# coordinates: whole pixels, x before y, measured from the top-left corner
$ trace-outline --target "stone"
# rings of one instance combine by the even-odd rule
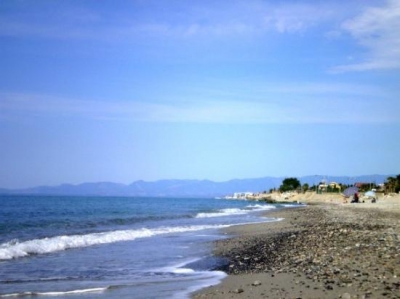
[[[344,299],[351,299],[351,295],[349,293],[345,293],[343,294],[342,294],[341,298]]]
[[[253,282],[252,285],[254,286],[258,286],[262,284],[260,281],[257,280]]]
[[[230,262],[221,269],[229,274],[259,273],[267,272],[271,280],[282,273],[296,273],[293,284],[303,284],[306,288],[311,281],[321,282],[320,289],[324,292],[329,292],[331,287],[336,290],[351,286],[367,298],[372,297],[365,293],[369,289],[380,290],[379,295],[384,296],[400,289],[397,281],[400,276],[400,267],[396,262],[400,257],[400,240],[398,232],[400,227],[400,217],[396,214],[387,219],[385,214],[376,214],[373,218],[370,211],[345,209],[331,205],[329,209],[309,206],[305,209],[293,211],[289,213],[296,213],[298,227],[293,227],[287,231],[280,231],[273,235],[267,234],[254,237],[241,237],[237,239],[235,248],[230,253],[221,247],[221,256],[229,258]],[[344,293],[340,298],[353,298],[348,293]]]

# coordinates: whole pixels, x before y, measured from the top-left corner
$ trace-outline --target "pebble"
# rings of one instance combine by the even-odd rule
[[[253,236],[243,236],[216,242],[229,245],[226,250],[224,245],[217,247],[217,255],[225,257],[229,260],[228,264],[218,269],[230,274],[260,273],[264,272],[271,273],[271,277],[284,273],[301,273],[310,280],[323,282],[330,281],[324,288],[328,291],[339,288],[345,288],[350,286],[359,290],[358,297],[365,293],[361,290],[370,289],[385,289],[385,297],[392,292],[399,292],[400,281],[398,277],[400,272],[399,258],[400,246],[400,214],[395,214],[390,218],[383,212],[364,209],[352,209],[348,206],[309,206],[285,213],[295,213],[298,227],[280,231],[273,234],[260,234]],[[341,298],[352,298],[348,293],[343,293]],[[260,281],[255,281],[252,285],[261,285]]]
[[[342,294],[341,298],[344,299],[351,299],[351,295],[349,293],[345,293],[343,294]]]

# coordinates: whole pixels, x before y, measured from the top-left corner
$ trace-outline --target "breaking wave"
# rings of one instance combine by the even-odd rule
[[[61,292],[63,291],[55,292],[56,291],[48,292],[25,292],[6,294],[0,295],[0,298],[24,297],[27,296],[55,296],[70,295],[74,295],[86,293],[97,293],[106,291],[109,288],[107,287],[103,288],[97,288],[85,289],[69,291]]]
[[[4,243],[0,245],[0,260],[6,260],[29,256],[29,255],[44,254],[75,248],[86,247],[102,244],[106,244],[124,241],[131,241],[140,238],[150,237],[163,234],[199,231],[207,229],[222,228],[230,225],[192,225],[194,226],[166,227],[151,229],[144,228],[136,230],[121,230],[108,232],[96,233],[81,235],[57,236],[49,238],[37,239],[21,242],[14,240]]]
[[[231,208],[233,209],[225,209],[215,212],[202,213],[198,213],[196,216],[196,218],[205,218],[218,217],[234,215],[239,215],[248,213],[249,212],[241,209]]]
[[[254,205],[248,205],[245,209],[241,209],[235,208],[224,209],[214,212],[198,213],[195,218],[203,218],[220,217],[236,215],[241,215],[249,213],[251,211],[258,211],[274,209],[277,207],[270,205],[261,205],[258,204]]]

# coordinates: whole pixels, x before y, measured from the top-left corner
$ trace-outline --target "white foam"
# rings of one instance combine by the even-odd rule
[[[196,272],[192,269],[188,268],[176,268],[178,269],[174,269],[172,272],[172,273],[181,274],[187,274],[194,273]]]
[[[172,266],[158,269],[155,270],[157,271],[171,273],[182,274],[186,274],[186,277],[192,277],[193,281],[197,284],[189,288],[176,293],[170,298],[176,299],[189,298],[189,294],[198,290],[206,287],[212,285],[218,284],[224,278],[228,275],[221,271],[196,271],[192,269],[186,267],[190,264],[200,260],[202,258],[194,258],[182,262]]]
[[[106,244],[124,241],[131,241],[140,238],[150,237],[164,234],[199,231],[207,229],[222,228],[230,225],[199,225],[195,226],[165,227],[150,229],[143,228],[136,230],[122,230],[109,232],[95,233],[83,235],[57,236],[52,238],[36,239],[23,242],[19,242],[16,240],[6,243],[0,245],[0,260],[6,260],[28,256],[34,254],[43,254],[66,250],[67,249],[85,247],[102,244]]]
[[[246,214],[252,211],[263,210],[267,210],[274,209],[277,207],[270,205],[266,205],[256,204],[254,205],[249,205],[244,208],[245,209],[233,208],[223,209],[216,212],[202,213],[197,214],[195,218],[205,218],[218,217],[222,217],[234,215],[241,215]]]
[[[224,209],[217,212],[204,213],[200,213],[196,215],[196,218],[203,218],[220,217],[234,215],[240,215],[248,213],[249,212],[241,209]]]
[[[33,296],[59,296],[77,294],[89,293],[93,293],[95,292],[97,293],[102,292],[108,289],[108,287],[103,287],[105,288],[96,288],[86,289],[76,290],[61,292],[54,292],[56,291],[50,292],[27,292],[15,293],[0,295],[0,298],[14,297]]]
[[[253,210],[267,210],[276,209],[276,206],[270,205],[264,205],[257,204],[253,205],[248,205],[247,208],[249,208]]]
[[[62,292],[50,292],[36,293],[37,295],[54,296],[66,295],[73,294],[91,293],[96,292],[96,293],[105,291],[108,288],[90,288],[92,289],[87,289],[77,290]]]
[[[196,278],[196,280],[197,284],[183,291],[179,292],[178,292],[172,296],[172,299],[176,299],[189,298],[191,297],[190,294],[207,287],[219,284],[227,275],[227,274],[221,271],[209,271],[205,272],[197,272],[200,276]]]
[[[305,206],[305,204],[299,203],[295,203],[293,204],[284,204],[281,206],[291,208],[301,207]]]
[[[189,264],[197,261],[201,259],[199,258],[196,258],[192,259],[186,260],[174,265],[160,268],[153,270],[157,272],[174,273],[194,273],[194,270],[187,268],[184,267]]]

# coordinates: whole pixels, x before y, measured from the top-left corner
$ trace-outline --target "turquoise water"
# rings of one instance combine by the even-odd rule
[[[252,202],[216,199],[170,198],[88,197],[0,196],[0,297],[14,296],[60,298],[186,298],[190,292],[207,285],[218,283],[226,274],[212,270],[223,261],[215,258],[211,255],[211,241],[223,238],[221,228],[241,224],[276,220],[260,217],[261,212],[277,208],[276,206]]]

